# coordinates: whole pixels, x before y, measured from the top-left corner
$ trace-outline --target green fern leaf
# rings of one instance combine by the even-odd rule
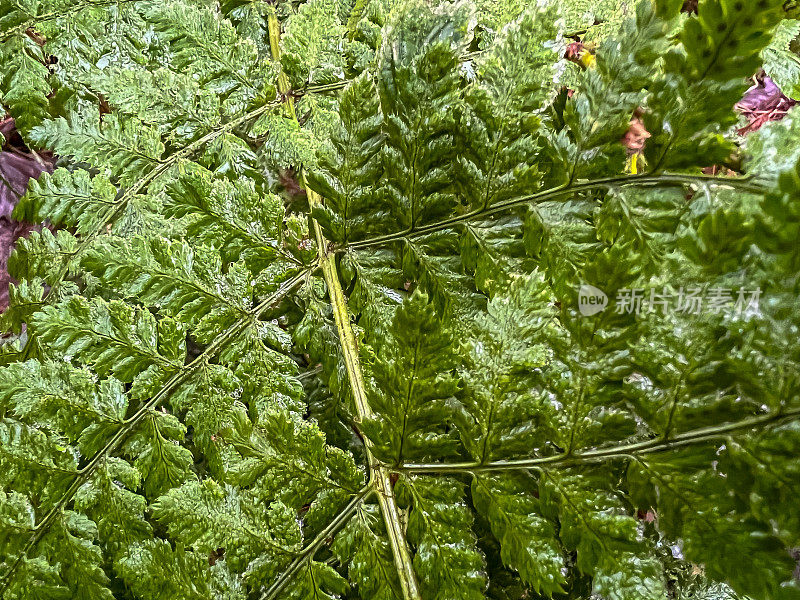
[[[51,285],[62,276],[62,270],[66,269],[67,273],[72,274],[77,271],[74,259],[78,245],[78,239],[67,230],[59,230],[54,234],[48,229],[44,228],[39,232],[33,232],[28,239],[20,240],[8,261],[8,270],[11,275],[22,280],[29,280],[35,278],[41,278],[46,284]],[[36,293],[32,287],[31,292]]]
[[[26,138],[33,128],[49,117],[50,72],[48,68],[45,53],[35,37],[27,35],[24,30],[13,31],[13,27],[17,27],[36,13],[38,2],[20,2],[4,1],[0,6],[0,31],[12,33],[11,37],[0,44],[0,60],[4,66],[4,71],[0,79],[0,102],[7,107],[14,118],[16,125]]]
[[[99,538],[110,555],[115,558],[122,556],[135,544],[144,542],[152,537],[152,527],[145,517],[147,502],[143,496],[135,492],[141,485],[141,474],[126,461],[119,458],[106,460],[92,481],[83,486],[76,495],[75,500],[76,509],[82,511],[97,524]]]
[[[566,563],[563,550],[558,541],[555,524],[543,517],[534,493],[536,483],[527,475],[497,475],[477,476],[472,481],[472,496],[477,510],[488,518],[493,532],[500,542],[501,554],[504,564],[517,570],[524,581],[530,585],[534,591],[548,596],[564,592]]]
[[[124,240],[109,238],[94,247],[84,260],[83,265],[106,285],[114,289],[128,289],[131,294],[138,296],[146,306],[159,308],[184,323],[206,327],[201,321],[214,321],[214,327],[225,327],[247,312],[252,303],[252,287],[249,270],[240,265],[232,265],[224,276],[220,257],[213,249],[200,247],[196,249],[181,241],[172,242],[162,238]]]
[[[75,296],[56,307],[48,306],[36,315],[33,326],[41,337],[56,351],[71,357],[84,364],[91,364],[99,374],[114,373],[122,382],[130,382],[147,369],[168,372],[179,368],[183,360],[180,347],[170,342],[167,334],[175,325],[166,320],[157,323],[152,314],[144,310],[135,310],[123,303],[115,301],[108,302],[98,299],[91,301]]]
[[[440,600],[447,598],[469,600],[482,598],[486,584],[483,558],[476,547],[475,538],[471,531],[472,516],[465,504],[463,486],[450,478],[433,479],[421,477],[403,481],[414,504],[408,518],[408,538],[417,548],[414,561],[425,597]]]
[[[390,462],[401,462],[407,459],[417,459],[432,455],[446,455],[454,451],[454,439],[446,434],[443,427],[432,430],[425,425],[432,423],[445,423],[450,413],[448,403],[457,392],[457,381],[446,373],[455,366],[442,361],[452,343],[450,337],[442,331],[427,297],[419,291],[406,300],[396,313],[389,336],[376,348],[380,360],[372,368],[379,391],[373,398],[372,405],[376,414],[362,424],[364,432],[372,441],[376,455]]]
[[[164,152],[164,146],[158,129],[145,127],[133,120],[121,120],[113,115],[107,115],[101,121],[98,114],[90,112],[80,113],[70,113],[69,119],[62,117],[46,121],[31,131],[31,138],[38,144],[65,156],[72,156],[75,161],[88,163],[104,171],[111,177],[118,178],[121,184],[128,185],[134,182],[144,174],[158,165]]]
[[[223,486],[208,478],[203,482],[193,481],[173,489],[154,503],[151,508],[154,517],[166,526],[171,536],[187,546],[207,555],[218,548],[226,548],[226,563],[239,572],[246,570],[252,562],[263,555],[263,549],[268,548],[271,563],[285,562],[299,548],[302,538],[298,527],[287,528],[281,521],[286,511],[279,506],[267,507],[251,494],[237,492],[229,486]]]
[[[380,130],[381,118],[373,82],[366,76],[361,76],[352,82],[343,92],[339,102],[339,124],[333,133],[323,155],[318,159],[318,167],[308,179],[309,186],[326,198],[326,204],[315,209],[315,216],[329,238],[336,242],[343,243],[362,238],[371,232],[368,216],[374,217],[373,209],[378,205],[375,189],[381,170],[378,153],[382,139]]]
[[[83,234],[96,229],[105,210],[113,207],[117,191],[107,178],[100,175],[91,178],[87,171],[81,170],[69,171],[65,169],[58,169],[52,174],[45,173],[37,180],[31,180],[28,191],[15,208],[13,213],[16,219],[36,223],[47,221],[54,225],[77,226],[77,232]]]
[[[149,540],[144,543],[131,546],[127,554],[116,563],[116,568],[137,596],[146,600],[163,600],[179,597],[189,600],[199,600],[212,597],[228,600],[243,600],[245,596],[241,584],[230,576],[224,563],[218,563],[211,568],[208,563],[208,556],[179,546],[173,549],[167,540]]]
[[[185,428],[175,416],[159,411],[151,411],[144,420],[142,426],[135,431],[125,445],[125,452],[133,461],[133,465],[142,476],[143,487],[147,497],[154,498],[196,476],[192,473],[193,459],[191,452],[179,443],[184,440]]]
[[[169,47],[172,65],[179,72],[184,71],[203,86],[221,97],[223,110],[228,115],[240,114],[255,102],[271,101],[275,95],[271,66],[260,61],[256,45],[249,39],[240,37],[231,23],[205,7],[177,1],[168,3],[149,3],[145,10],[146,17]]]
[[[383,535],[383,525],[376,507],[365,504],[354,516],[336,538],[332,549],[341,562],[348,564],[349,579],[357,584],[360,596],[372,598],[376,600],[400,600],[402,595],[388,542]]]
[[[665,584],[658,563],[644,543],[640,541],[635,519],[627,514],[621,500],[608,491],[585,486],[573,477],[563,476],[543,475],[540,487],[543,507],[548,514],[558,518],[561,525],[560,536],[566,548],[577,551],[577,566],[582,572],[593,575],[593,592],[600,594],[614,593],[626,598],[649,598],[665,596]]]

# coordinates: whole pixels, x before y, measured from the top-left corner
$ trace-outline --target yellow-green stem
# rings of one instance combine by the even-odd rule
[[[353,331],[345,297],[338,276],[335,263],[335,255],[327,252],[328,243],[318,223],[311,217],[320,263],[334,313],[334,317],[356,409],[358,421],[362,421],[372,414],[368,401],[362,373],[356,338]],[[370,471],[370,483],[376,488],[378,501],[385,523],[403,594],[404,600],[421,600],[421,595],[395,498],[389,472],[381,463],[373,458],[369,440],[365,440],[367,459]],[[274,10],[268,15],[268,24],[272,57],[277,62],[280,58],[280,25]],[[278,89],[288,103],[287,116],[296,120],[293,98],[287,94],[290,90],[288,78],[282,72],[278,80]],[[303,184],[306,189],[310,208],[322,203],[322,198],[307,186],[303,176]]]
[[[274,6],[270,10],[268,17],[268,28],[270,44],[270,50],[272,59],[275,63],[280,64],[281,51],[280,48],[280,24],[278,21]],[[288,77],[285,72],[281,71],[278,77],[277,82],[278,91],[284,99],[286,108],[287,118],[298,120],[294,108],[294,98],[290,96],[291,86]]]
[[[326,249],[327,243],[318,224],[314,221],[315,234],[319,249],[320,263],[331,301],[344,359],[359,420],[362,420],[372,414],[367,398],[359,359],[357,342],[351,325],[350,316],[336,270],[333,254],[329,254]],[[365,440],[368,461],[370,465],[370,478],[378,493],[378,500],[383,515],[405,599],[410,600],[417,600],[421,598],[417,581],[394,496],[389,472],[377,461],[373,459],[369,442]],[[306,187],[311,207],[321,202],[320,196]]]

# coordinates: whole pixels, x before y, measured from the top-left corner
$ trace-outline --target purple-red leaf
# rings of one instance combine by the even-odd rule
[[[745,134],[756,130],[769,121],[782,119],[786,114],[797,102],[783,94],[781,90],[770,77],[765,75],[755,79],[757,83],[747,90],[741,101],[736,104],[736,108],[748,119],[749,124],[739,130],[739,134]]]
[[[26,192],[30,178],[37,178],[44,172],[52,172],[53,168],[52,162],[38,155],[26,152],[24,148],[15,147],[10,143],[18,139],[13,119],[0,119],[0,132],[9,143],[0,151],[0,313],[8,307],[9,299],[8,286],[13,280],[7,272],[7,262],[17,240],[21,237],[26,236],[40,225],[21,222],[12,219],[11,214],[19,199]]]

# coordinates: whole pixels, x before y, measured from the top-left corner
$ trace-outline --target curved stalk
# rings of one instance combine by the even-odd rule
[[[476,472],[515,470],[558,466],[566,468],[611,460],[661,452],[719,439],[740,431],[756,428],[763,428],[800,417],[800,408],[788,410],[749,418],[731,423],[692,430],[668,438],[660,437],[640,442],[581,452],[556,454],[552,456],[513,460],[506,460],[483,463],[472,462],[454,463],[406,464],[397,466],[393,469],[400,472],[427,473],[429,474],[442,473]]]
[[[695,175],[665,173],[657,175],[629,175],[606,178],[585,182],[565,185],[505,201],[483,208],[464,213],[436,223],[410,228],[405,230],[348,244],[347,249],[352,250],[379,245],[405,238],[411,238],[435,232],[471,220],[486,217],[523,204],[545,201],[582,191],[621,186],[637,185],[646,186],[699,184],[714,184],[731,186],[741,190],[759,194],[766,192],[765,188],[756,184],[749,178],[727,179],[709,175]]]
[[[372,413],[367,398],[358,353],[357,342],[351,326],[350,316],[336,270],[334,255],[327,252],[327,242],[318,223],[313,221],[318,246],[321,266],[331,302],[347,371],[359,421],[369,417]],[[375,488],[378,494],[378,501],[385,523],[403,594],[405,600],[421,600],[419,587],[394,496],[389,471],[383,465],[372,457],[370,440],[365,439],[366,453],[370,471],[370,482]],[[311,207],[321,202],[320,197],[306,186]]]

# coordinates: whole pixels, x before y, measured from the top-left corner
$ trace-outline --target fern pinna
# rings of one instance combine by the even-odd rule
[[[733,108],[756,70],[786,45],[787,16],[780,0],[700,0],[697,12],[682,12],[682,0],[586,2],[308,0],[304,3],[249,0],[0,0],[0,95],[29,147],[54,150],[59,168],[30,183],[14,217],[51,224],[19,243],[8,265],[17,281],[2,323],[10,334],[0,357],[0,597],[5,598],[213,599],[336,598],[432,600],[539,598],[633,600],[746,596],[755,600],[800,598],[792,549],[800,545],[800,380],[798,347],[800,268],[800,119],[793,113],[742,140]],[[562,59],[570,35],[583,31],[596,48],[585,69]],[[630,151],[622,141],[635,114],[649,135],[641,151]],[[737,166],[719,176],[715,165]]]

